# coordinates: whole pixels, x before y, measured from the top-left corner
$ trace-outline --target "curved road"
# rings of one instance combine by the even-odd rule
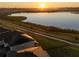
[[[79,44],[77,43],[70,42],[66,40],[62,39],[64,38],[61,39],[57,37],[49,36],[51,35],[43,32],[37,32],[33,31],[30,29],[26,29],[23,27],[15,24],[10,21],[2,20],[0,20],[0,23],[4,25],[5,25],[6,22],[6,26],[12,27],[13,28],[18,31],[25,33],[29,32],[35,34],[35,35],[39,35],[47,38],[60,41],[71,45],[78,46],[79,46]],[[47,34],[47,35],[46,36],[46,34]]]

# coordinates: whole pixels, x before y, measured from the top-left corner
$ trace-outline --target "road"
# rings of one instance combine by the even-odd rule
[[[79,44],[77,43],[70,42],[66,40],[62,39],[64,38],[61,39],[57,37],[49,36],[51,35],[43,32],[38,32],[32,31],[32,30],[28,28],[26,29],[23,27],[15,24],[9,21],[1,20],[0,19],[0,23],[4,25],[7,24],[5,25],[13,28],[18,31],[25,33],[29,32],[33,34],[42,36],[48,38],[52,40],[57,40],[71,45],[78,46],[79,46]]]
[[[66,40],[55,37],[49,36],[51,34],[45,35],[47,33],[44,33],[34,32],[29,29],[30,30],[25,29],[21,29],[21,31],[28,32],[32,33],[33,34],[42,36],[48,38],[52,40],[53,38],[53,40],[57,40],[71,45],[78,46],[79,46],[79,44],[77,43],[70,42]]]

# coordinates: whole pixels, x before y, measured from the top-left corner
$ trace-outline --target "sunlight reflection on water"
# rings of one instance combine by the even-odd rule
[[[74,29],[79,30],[79,14],[73,14],[69,12],[55,12],[53,13],[18,13],[10,15],[12,16],[26,16],[27,18],[27,19],[22,21],[27,22],[29,22],[43,25],[50,26],[54,26],[64,28]]]

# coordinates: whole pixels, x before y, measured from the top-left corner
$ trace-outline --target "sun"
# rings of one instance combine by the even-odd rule
[[[41,4],[40,3],[39,8],[46,8],[46,4]]]

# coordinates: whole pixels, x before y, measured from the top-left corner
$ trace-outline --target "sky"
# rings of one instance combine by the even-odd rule
[[[41,4],[45,4],[46,6],[46,8],[52,8],[65,7],[79,7],[79,2],[0,2],[0,8],[39,8],[40,3]]]

